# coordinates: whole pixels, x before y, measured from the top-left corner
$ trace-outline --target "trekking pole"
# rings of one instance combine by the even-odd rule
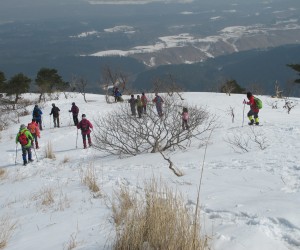
[[[50,130],[51,128],[51,114],[50,116]]]
[[[245,104],[244,102],[243,113],[243,117],[242,126],[243,128],[244,122],[244,114],[245,108]],[[244,99],[244,101],[245,101],[245,100]]]
[[[37,162],[39,162],[39,160],[37,156],[35,148],[33,146],[33,148]]]
[[[78,128],[77,130],[76,143],[76,148],[77,150],[77,146],[78,136]]]
[[[17,150],[18,144],[16,144],[16,149],[15,162],[15,166],[17,163]]]

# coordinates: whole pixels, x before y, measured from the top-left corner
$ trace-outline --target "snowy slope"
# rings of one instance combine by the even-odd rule
[[[101,116],[117,107],[115,104],[106,104],[104,96],[88,94],[87,98],[89,102],[85,103],[80,95],[67,99],[61,97],[58,101],[47,102],[43,110],[44,129],[40,141],[41,148],[36,151],[38,159],[24,167],[22,163],[20,147],[18,147],[17,164],[15,165],[16,148],[14,138],[21,123],[26,124],[31,120],[31,116],[22,117],[20,124],[14,124],[1,133],[0,150],[2,157],[0,167],[5,170],[5,175],[0,178],[0,217],[7,216],[17,224],[6,248],[10,250],[55,249],[67,249],[71,241],[76,242],[76,249],[109,249],[114,235],[111,213],[107,201],[115,189],[124,184],[133,189],[140,187],[144,180],[148,180],[154,175],[162,178],[169,184],[183,193],[189,206],[195,205],[205,147],[199,147],[196,141],[190,149],[168,153],[172,160],[179,169],[184,172],[184,177],[177,177],[168,169],[168,165],[159,154],[146,154],[122,159],[99,152],[92,148],[86,150],[82,149],[82,142],[79,134],[77,150],[76,145],[77,130],[72,124],[71,117],[68,111],[73,101],[80,107],[80,114],[85,113],[91,122],[99,115]],[[278,109],[272,109],[269,104],[277,100],[262,95],[264,106],[260,113],[260,121],[263,126],[255,127],[251,130],[247,124],[247,106],[245,110],[245,119],[243,127],[243,103],[244,95],[228,95],[216,93],[184,93],[185,100],[190,104],[202,105],[218,117],[219,126],[213,133],[208,146],[204,169],[201,191],[201,209],[203,220],[203,226],[207,234],[211,236],[213,249],[220,250],[260,249],[269,250],[300,249],[300,155],[300,105],[295,106],[289,115],[283,107],[284,101],[278,99]],[[82,174],[90,165],[95,168],[102,195],[95,195],[81,182]],[[248,152],[236,152],[228,142],[235,136],[246,139],[254,134],[265,149],[261,150],[258,143],[251,141],[248,146]],[[52,102],[61,109],[61,128],[50,129],[50,120],[49,115]],[[56,160],[44,159],[44,152],[48,141],[52,143]],[[48,206],[42,205],[43,193],[50,189],[54,197],[54,202]],[[234,107],[235,120],[233,124],[229,113],[230,107]],[[28,98],[36,98],[32,94]]]

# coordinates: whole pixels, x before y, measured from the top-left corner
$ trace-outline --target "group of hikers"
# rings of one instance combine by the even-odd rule
[[[43,130],[42,121],[42,112],[38,105],[35,105],[32,114],[32,121],[26,126],[22,124],[16,137],[16,144],[21,143],[23,163],[25,165],[29,162],[33,162],[31,149],[33,148],[39,149],[39,144],[38,140],[41,136],[39,131]],[[91,138],[90,134],[93,127],[92,123],[86,119],[86,115],[82,113],[82,119],[79,123],[78,119],[79,109],[73,101],[70,111],[68,112],[72,113],[74,125],[81,130],[83,145],[86,150],[88,140],[88,146],[92,146]],[[148,99],[143,91],[142,96],[138,95],[136,99],[133,94],[128,102],[129,102],[132,116],[136,116],[137,113],[139,118],[141,118],[142,114],[146,114]],[[259,117],[258,119],[259,108],[254,97],[251,92],[247,92],[248,101],[244,100],[243,104],[250,105],[250,110],[247,115],[249,120],[249,125],[259,125]],[[162,104],[164,103],[162,97],[155,93],[155,97],[152,101],[155,105],[159,117],[163,116]],[[59,114],[60,110],[53,102],[50,116],[53,115],[53,119],[54,127],[60,127]],[[181,114],[182,122],[182,129],[184,130],[189,129],[188,119],[189,121],[189,113],[187,108],[184,106]],[[28,160],[26,159],[28,154]]]
[[[16,136],[16,144],[20,143],[22,151],[23,166],[28,163],[33,161],[32,156],[32,150],[39,149],[39,144],[38,140],[41,136],[41,130],[43,130],[42,119],[43,112],[41,110],[37,105],[35,105],[32,114],[32,120],[27,126],[24,124],[21,125],[19,131]],[[86,138],[88,141],[88,145],[92,146],[91,138],[90,134],[93,127],[92,123],[87,119],[85,114],[82,114],[82,119],[79,123],[78,119],[79,109],[73,101],[70,111],[69,111],[73,116],[73,120],[74,124],[77,128],[81,130],[84,148],[87,148]],[[59,114],[60,110],[53,102],[51,111],[50,116],[53,115],[53,119],[54,127],[60,127]]]

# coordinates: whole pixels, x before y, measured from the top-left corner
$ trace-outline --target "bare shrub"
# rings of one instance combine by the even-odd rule
[[[232,123],[234,123],[235,115],[234,111],[234,107],[230,106],[228,110],[227,111],[227,115],[228,113],[231,117]]]
[[[290,114],[290,112],[297,104],[297,103],[290,100],[291,99],[286,98],[285,101],[285,105],[282,107],[286,109],[288,114]]]
[[[52,144],[50,141],[47,143],[47,145],[45,149],[45,158],[51,159],[55,159],[55,155],[53,151]]]
[[[179,249],[183,250],[202,249],[209,249],[207,242],[207,237],[201,237],[201,228],[199,223],[193,224],[193,213],[188,210],[181,194],[178,193],[174,194],[171,189],[161,182],[159,183],[153,179],[149,183],[145,183],[144,193],[137,199],[132,199],[133,203],[131,207],[125,211],[122,223],[116,224],[116,237],[113,249]]]
[[[261,130],[257,130],[254,126],[250,126],[247,131],[234,131],[236,132],[230,134],[224,139],[231,147],[234,151],[238,153],[243,153],[248,152],[255,146],[262,150],[264,150],[269,146],[268,143],[267,138]]]
[[[17,222],[13,220],[8,216],[4,216],[0,217],[0,249],[4,249],[7,245],[13,233],[16,228]]]
[[[146,115],[141,118],[136,117],[131,115],[129,107],[121,104],[112,112],[95,120],[95,127],[94,131],[95,141],[95,148],[102,151],[117,155],[136,155],[142,153],[149,152],[153,153],[177,148],[184,149],[188,147],[192,138],[196,138],[201,139],[201,135],[213,128],[215,121],[215,117],[210,115],[205,109],[195,106],[188,107],[190,117],[188,130],[182,130],[181,119],[179,112],[182,107],[179,100],[174,97],[164,96],[163,117],[158,117],[156,110],[149,108]]]
[[[81,182],[89,188],[89,190],[95,193],[99,193],[100,195],[100,189],[97,183],[98,180],[95,169],[92,163],[86,168],[86,170],[81,170]]]

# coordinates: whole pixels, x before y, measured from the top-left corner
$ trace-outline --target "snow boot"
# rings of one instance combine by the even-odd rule
[[[254,120],[253,119],[247,124],[249,125],[253,125],[254,124]]]
[[[255,118],[255,125],[259,125],[259,119],[257,118]]]
[[[27,164],[27,160],[24,160],[23,163],[24,166],[28,165]]]

